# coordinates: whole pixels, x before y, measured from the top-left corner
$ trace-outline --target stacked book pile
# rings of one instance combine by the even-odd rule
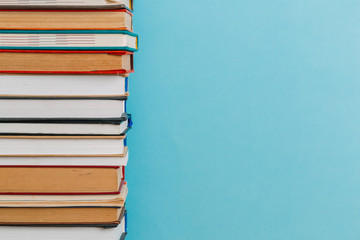
[[[126,101],[128,97],[128,76],[133,70],[133,54],[137,49],[137,37],[132,30],[132,0],[0,0],[0,238],[6,240],[115,240],[124,239],[127,233],[125,202],[127,194],[127,184],[124,180],[129,151],[126,142],[126,135],[132,124],[131,117],[126,111]]]

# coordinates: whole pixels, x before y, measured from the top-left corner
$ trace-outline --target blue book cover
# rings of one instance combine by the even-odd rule
[[[129,31],[121,30],[0,30],[0,49],[21,50],[78,50],[90,50],[94,51],[98,50],[117,51],[127,51],[134,52],[138,50],[138,35]]]
[[[124,228],[125,232],[121,235],[120,240],[124,240],[126,238],[128,230],[127,231],[128,221],[127,212],[125,209],[124,219],[125,217],[125,230]]]

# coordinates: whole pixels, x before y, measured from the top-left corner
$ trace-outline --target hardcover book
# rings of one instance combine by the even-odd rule
[[[111,50],[130,51],[132,52],[137,51],[137,35],[129,31],[113,30],[0,30],[0,49],[12,49],[35,50]]]
[[[1,116],[0,120],[15,119],[94,119],[105,119],[120,118],[124,116],[125,110],[125,100],[117,99],[99,99],[95,98],[89,99],[78,98],[74,99],[70,98],[33,98],[25,98],[9,99],[0,99],[0,108]]]
[[[0,138],[0,157],[123,157],[125,156],[126,136],[12,136],[2,135]]]
[[[129,84],[128,77],[113,75],[30,75],[32,74],[24,75],[2,74],[0,77],[0,99],[11,98],[20,98],[24,97],[29,98],[33,97],[40,98],[121,98],[126,99],[129,95]]]
[[[35,74],[121,74],[133,72],[133,53],[124,51],[61,51],[39,50],[14,50],[4,49],[0,51],[0,73],[13,73],[24,74],[28,73]]]
[[[124,149],[124,156],[103,156],[99,157],[93,156],[88,156],[84,157],[78,156],[69,157],[53,156],[16,156],[0,157],[0,166],[12,166],[16,165],[23,166],[126,166],[128,161],[129,153],[128,149],[126,146]]]
[[[132,13],[126,9],[120,10],[31,10],[27,9],[21,10],[8,10],[0,9],[0,29],[5,30],[123,30],[132,31]]]
[[[122,214],[120,217],[121,220],[118,226],[113,228],[91,227],[86,226],[84,227],[78,227],[52,226],[43,227],[15,226],[0,226],[0,234],[4,239],[9,240],[73,240],[121,240],[125,239],[126,233],[126,224],[127,218],[126,214]]]
[[[0,119],[0,135],[22,135],[45,136],[124,136],[132,126],[131,114],[123,113],[120,118],[102,119],[91,119],[69,118],[64,119],[48,118],[22,118]]]
[[[119,9],[124,8],[129,9],[133,9],[133,0],[79,0],[75,1],[71,0],[15,0],[0,0],[0,9]]]
[[[0,119],[0,135],[17,135],[50,136],[124,136],[132,126],[131,120],[126,117],[123,117],[116,119],[83,120],[79,119],[62,119],[58,120],[54,119],[12,119],[6,120]],[[125,116],[129,116],[127,113]]]
[[[115,194],[119,193],[124,179],[124,166],[39,166],[19,166],[13,165],[11,166],[0,166],[0,194],[56,194],[75,194]]]
[[[0,225],[81,225],[86,226],[91,225],[95,226],[114,227],[120,223],[122,211],[124,210],[124,206],[127,194],[127,186],[125,182],[120,194],[110,195],[0,195]]]

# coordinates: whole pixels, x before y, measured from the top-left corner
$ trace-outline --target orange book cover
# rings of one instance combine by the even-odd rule
[[[7,74],[124,74],[134,72],[133,63],[133,52],[123,51],[76,51],[46,50],[20,50],[0,49],[0,73]],[[79,64],[78,68],[75,64]],[[85,66],[82,68],[79,66]]]

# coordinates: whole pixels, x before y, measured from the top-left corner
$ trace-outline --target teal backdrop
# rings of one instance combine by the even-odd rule
[[[129,189],[127,206],[129,214],[128,229],[128,240],[217,240],[221,239],[268,240],[359,240],[360,233],[360,2],[356,0],[331,1],[319,0],[243,0],[213,1],[135,0],[134,29],[140,36],[140,50],[135,57],[135,74],[131,75],[128,109],[133,115],[135,124],[129,135],[130,158],[127,170]]]

